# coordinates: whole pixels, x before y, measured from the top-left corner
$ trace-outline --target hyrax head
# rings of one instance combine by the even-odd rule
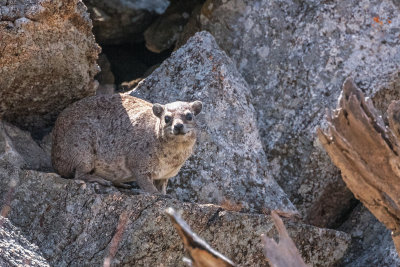
[[[202,101],[186,102],[177,101],[163,105],[157,103],[153,105],[153,111],[154,115],[160,119],[160,125],[164,137],[177,139],[179,141],[184,141],[190,139],[196,138],[196,126],[195,117],[201,112],[202,108]]]

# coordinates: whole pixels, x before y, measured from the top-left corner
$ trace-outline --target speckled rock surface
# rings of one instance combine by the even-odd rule
[[[335,220],[352,199],[351,194],[346,193],[338,172],[334,167],[316,139],[315,131],[318,126],[324,125],[325,107],[334,108],[344,79],[351,74],[359,87],[374,97],[375,104],[384,110],[390,99],[399,98],[400,32],[400,9],[396,1],[385,0],[305,1],[267,0],[250,1],[246,0],[208,0],[202,8],[200,18],[201,29],[210,31],[219,45],[234,61],[239,71],[248,83],[253,95],[253,103],[257,112],[258,124],[272,174],[305,218],[312,220],[316,224],[323,224],[327,221]],[[337,204],[323,209],[319,208],[328,202]]]
[[[154,196],[135,195],[121,192],[114,188],[96,190],[93,184],[79,185],[74,181],[61,178],[56,174],[31,171],[21,171],[12,177],[6,174],[7,170],[0,160],[0,207],[8,206],[8,217],[13,224],[21,229],[23,235],[31,242],[37,244],[44,257],[51,266],[102,266],[106,260],[115,266],[185,266],[181,260],[184,255],[183,246],[178,235],[164,212],[169,205],[182,212],[182,216],[196,232],[212,246],[236,262],[248,266],[267,266],[260,243],[260,234],[267,233],[270,237],[278,235],[269,216],[233,212],[224,210],[215,205],[202,205],[186,203]],[[286,224],[290,235],[298,247],[304,259],[313,266],[330,266],[336,261],[341,258],[349,243],[349,237],[344,233],[286,221]],[[13,186],[9,187],[11,179],[14,179]]]
[[[351,234],[352,241],[348,251],[338,265],[339,266],[400,266],[400,259],[396,250],[389,230],[381,223],[361,204],[355,208],[347,220],[339,229],[347,233]]]
[[[81,1],[75,0],[62,1],[36,0],[24,1],[2,1],[0,7],[0,117],[13,122],[26,129],[32,130],[43,129],[52,124],[59,112],[72,102],[84,97],[95,93],[96,85],[93,79],[98,70],[96,62],[97,56],[100,50],[91,31],[92,25],[85,7]]]
[[[50,266],[43,257],[39,249],[36,245],[32,244],[21,234],[19,229],[12,225],[8,219],[3,217],[0,214],[0,266],[4,267],[25,266],[39,267]]]
[[[97,42],[104,44],[118,44],[126,42],[134,42],[143,41],[143,33],[152,22],[154,19],[155,15],[163,14],[171,2],[167,0],[84,0],[84,3],[87,5],[93,21],[94,27],[93,31],[96,37]]]
[[[134,89],[131,94],[154,103],[167,103],[179,100],[184,101],[203,100],[203,110],[197,118],[200,131],[196,148],[194,153],[184,165],[176,177],[169,180],[168,192],[179,199],[185,201],[219,204],[225,200],[235,203],[241,203],[245,208],[268,209],[276,209],[290,213],[296,212],[293,206],[277,183],[269,175],[265,168],[266,160],[257,128],[255,112],[251,103],[252,97],[246,83],[237,71],[229,57],[220,49],[211,35],[206,32],[201,32],[192,37],[185,46],[175,52],[157,69]]]

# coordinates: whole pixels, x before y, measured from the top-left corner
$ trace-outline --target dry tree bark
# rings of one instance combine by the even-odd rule
[[[232,267],[236,266],[234,263],[223,255],[213,249],[202,239],[195,234],[190,228],[187,224],[178,214],[173,208],[168,208],[166,211],[183,242],[186,249],[189,253],[192,260],[190,261],[191,266],[198,267]]]
[[[356,198],[360,200],[386,227],[392,231],[392,237],[398,253],[400,256],[400,101],[393,101],[388,109],[388,116],[389,126],[385,125],[382,119],[377,113],[370,99],[366,98],[349,77],[344,83],[342,93],[338,103],[339,107],[332,114],[328,111],[328,129],[324,131],[318,128],[318,135],[319,139],[335,165],[341,169],[343,179]]]
[[[264,253],[269,263],[273,267],[307,267],[303,260],[292,239],[290,238],[281,218],[279,216],[275,211],[271,211],[271,215],[279,234],[279,244],[276,243],[274,239],[266,237],[265,234],[261,236],[264,247]]]

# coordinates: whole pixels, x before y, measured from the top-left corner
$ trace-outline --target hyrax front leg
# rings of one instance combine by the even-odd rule
[[[164,179],[160,180],[154,180],[155,187],[164,195],[166,195],[166,191],[168,180],[169,179]]]
[[[147,174],[145,175],[138,175],[136,179],[136,181],[140,188],[146,192],[154,194],[159,192],[155,186],[154,186],[152,178],[151,180],[151,175]]]

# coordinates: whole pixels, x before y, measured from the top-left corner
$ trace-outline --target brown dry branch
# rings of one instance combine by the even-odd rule
[[[221,207],[226,210],[238,212],[242,210],[243,209],[243,205],[241,203],[237,203],[229,199],[225,198],[224,198],[222,202],[220,204]]]
[[[124,212],[120,215],[118,224],[114,235],[110,243],[108,255],[106,256],[104,260],[103,267],[110,267],[112,263],[113,258],[114,258],[117,251],[118,247],[119,244],[122,239],[122,236],[124,232],[128,219],[128,212]]]
[[[342,93],[338,103],[339,107],[332,114],[328,112],[327,116],[329,128],[325,131],[318,129],[318,135],[319,139],[335,165],[341,169],[343,179],[349,188],[354,194],[386,227],[392,231],[392,237],[398,253],[400,256],[400,135],[400,101],[392,102],[388,109],[388,116],[389,126],[385,126],[383,120],[377,113],[370,99],[366,98],[349,77],[344,83]]]
[[[273,238],[269,238],[264,235],[261,236],[262,242],[264,246],[264,253],[269,263],[273,267],[305,267],[307,266],[304,262],[292,239],[290,238],[281,218],[279,216],[275,211],[271,211],[271,215],[279,234],[279,244],[277,244]]]
[[[202,239],[195,234],[190,228],[187,224],[178,214],[173,208],[168,208],[166,211],[183,242],[186,250],[189,252],[191,259],[191,265],[195,267],[231,267],[236,265],[233,262],[220,253],[213,249]]]

